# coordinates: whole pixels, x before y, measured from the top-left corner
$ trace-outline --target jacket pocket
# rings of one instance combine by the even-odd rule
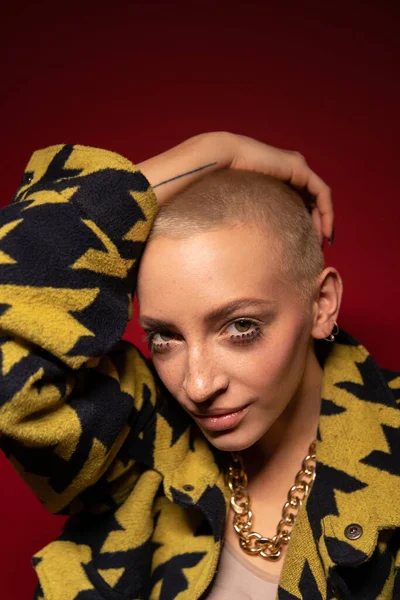
[[[91,564],[83,565],[88,579],[91,583],[98,594],[98,600],[145,600],[146,596],[141,588],[140,582],[131,581],[124,592],[118,591],[111,587],[100,574],[98,570]],[[97,600],[97,597],[93,596],[93,600]]]

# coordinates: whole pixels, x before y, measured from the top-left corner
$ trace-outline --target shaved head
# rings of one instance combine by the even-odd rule
[[[255,228],[272,242],[269,246],[278,265],[282,279],[287,280],[296,287],[300,296],[308,301],[315,292],[317,279],[324,267],[324,258],[311,217],[300,195],[282,181],[258,172],[232,169],[221,169],[201,178],[174,196],[161,207],[153,226],[149,241],[157,237],[187,238],[202,232],[213,231],[223,228],[233,228],[245,225]]]

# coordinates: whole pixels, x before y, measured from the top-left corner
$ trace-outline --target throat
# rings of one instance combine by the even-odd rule
[[[307,455],[311,443],[316,439],[320,414],[323,371],[313,351],[308,358],[302,381],[289,403],[272,426],[258,442],[242,452],[242,456],[245,468],[249,481],[249,488],[258,495],[271,494],[271,484],[275,489],[286,488],[286,492],[291,487],[293,479],[300,468],[303,458]]]

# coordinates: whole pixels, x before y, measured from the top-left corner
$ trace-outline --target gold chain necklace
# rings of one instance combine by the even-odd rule
[[[233,527],[239,538],[239,545],[246,552],[253,555],[257,554],[268,561],[276,561],[280,559],[282,545],[289,543],[292,529],[296,521],[299,509],[308,495],[315,478],[316,441],[313,441],[309,448],[308,455],[303,459],[302,467],[295,477],[295,483],[289,490],[287,500],[282,509],[282,518],[278,524],[275,536],[271,538],[265,537],[259,533],[251,531],[253,516],[250,506],[250,498],[247,490],[248,480],[245,472],[242,458],[239,453],[232,453],[233,464],[228,467],[228,485],[231,492],[231,506],[234,512]]]

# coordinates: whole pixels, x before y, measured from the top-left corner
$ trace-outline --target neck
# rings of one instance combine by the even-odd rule
[[[323,370],[319,364],[315,354],[312,342],[310,342],[303,376],[300,384],[294,396],[274,424],[256,444],[243,452],[243,456],[247,472],[251,481],[269,481],[269,475],[276,477],[276,471],[282,472],[282,468],[286,471],[286,465],[295,462],[300,467],[302,459],[308,453],[308,449],[312,441],[316,439],[320,411]]]

